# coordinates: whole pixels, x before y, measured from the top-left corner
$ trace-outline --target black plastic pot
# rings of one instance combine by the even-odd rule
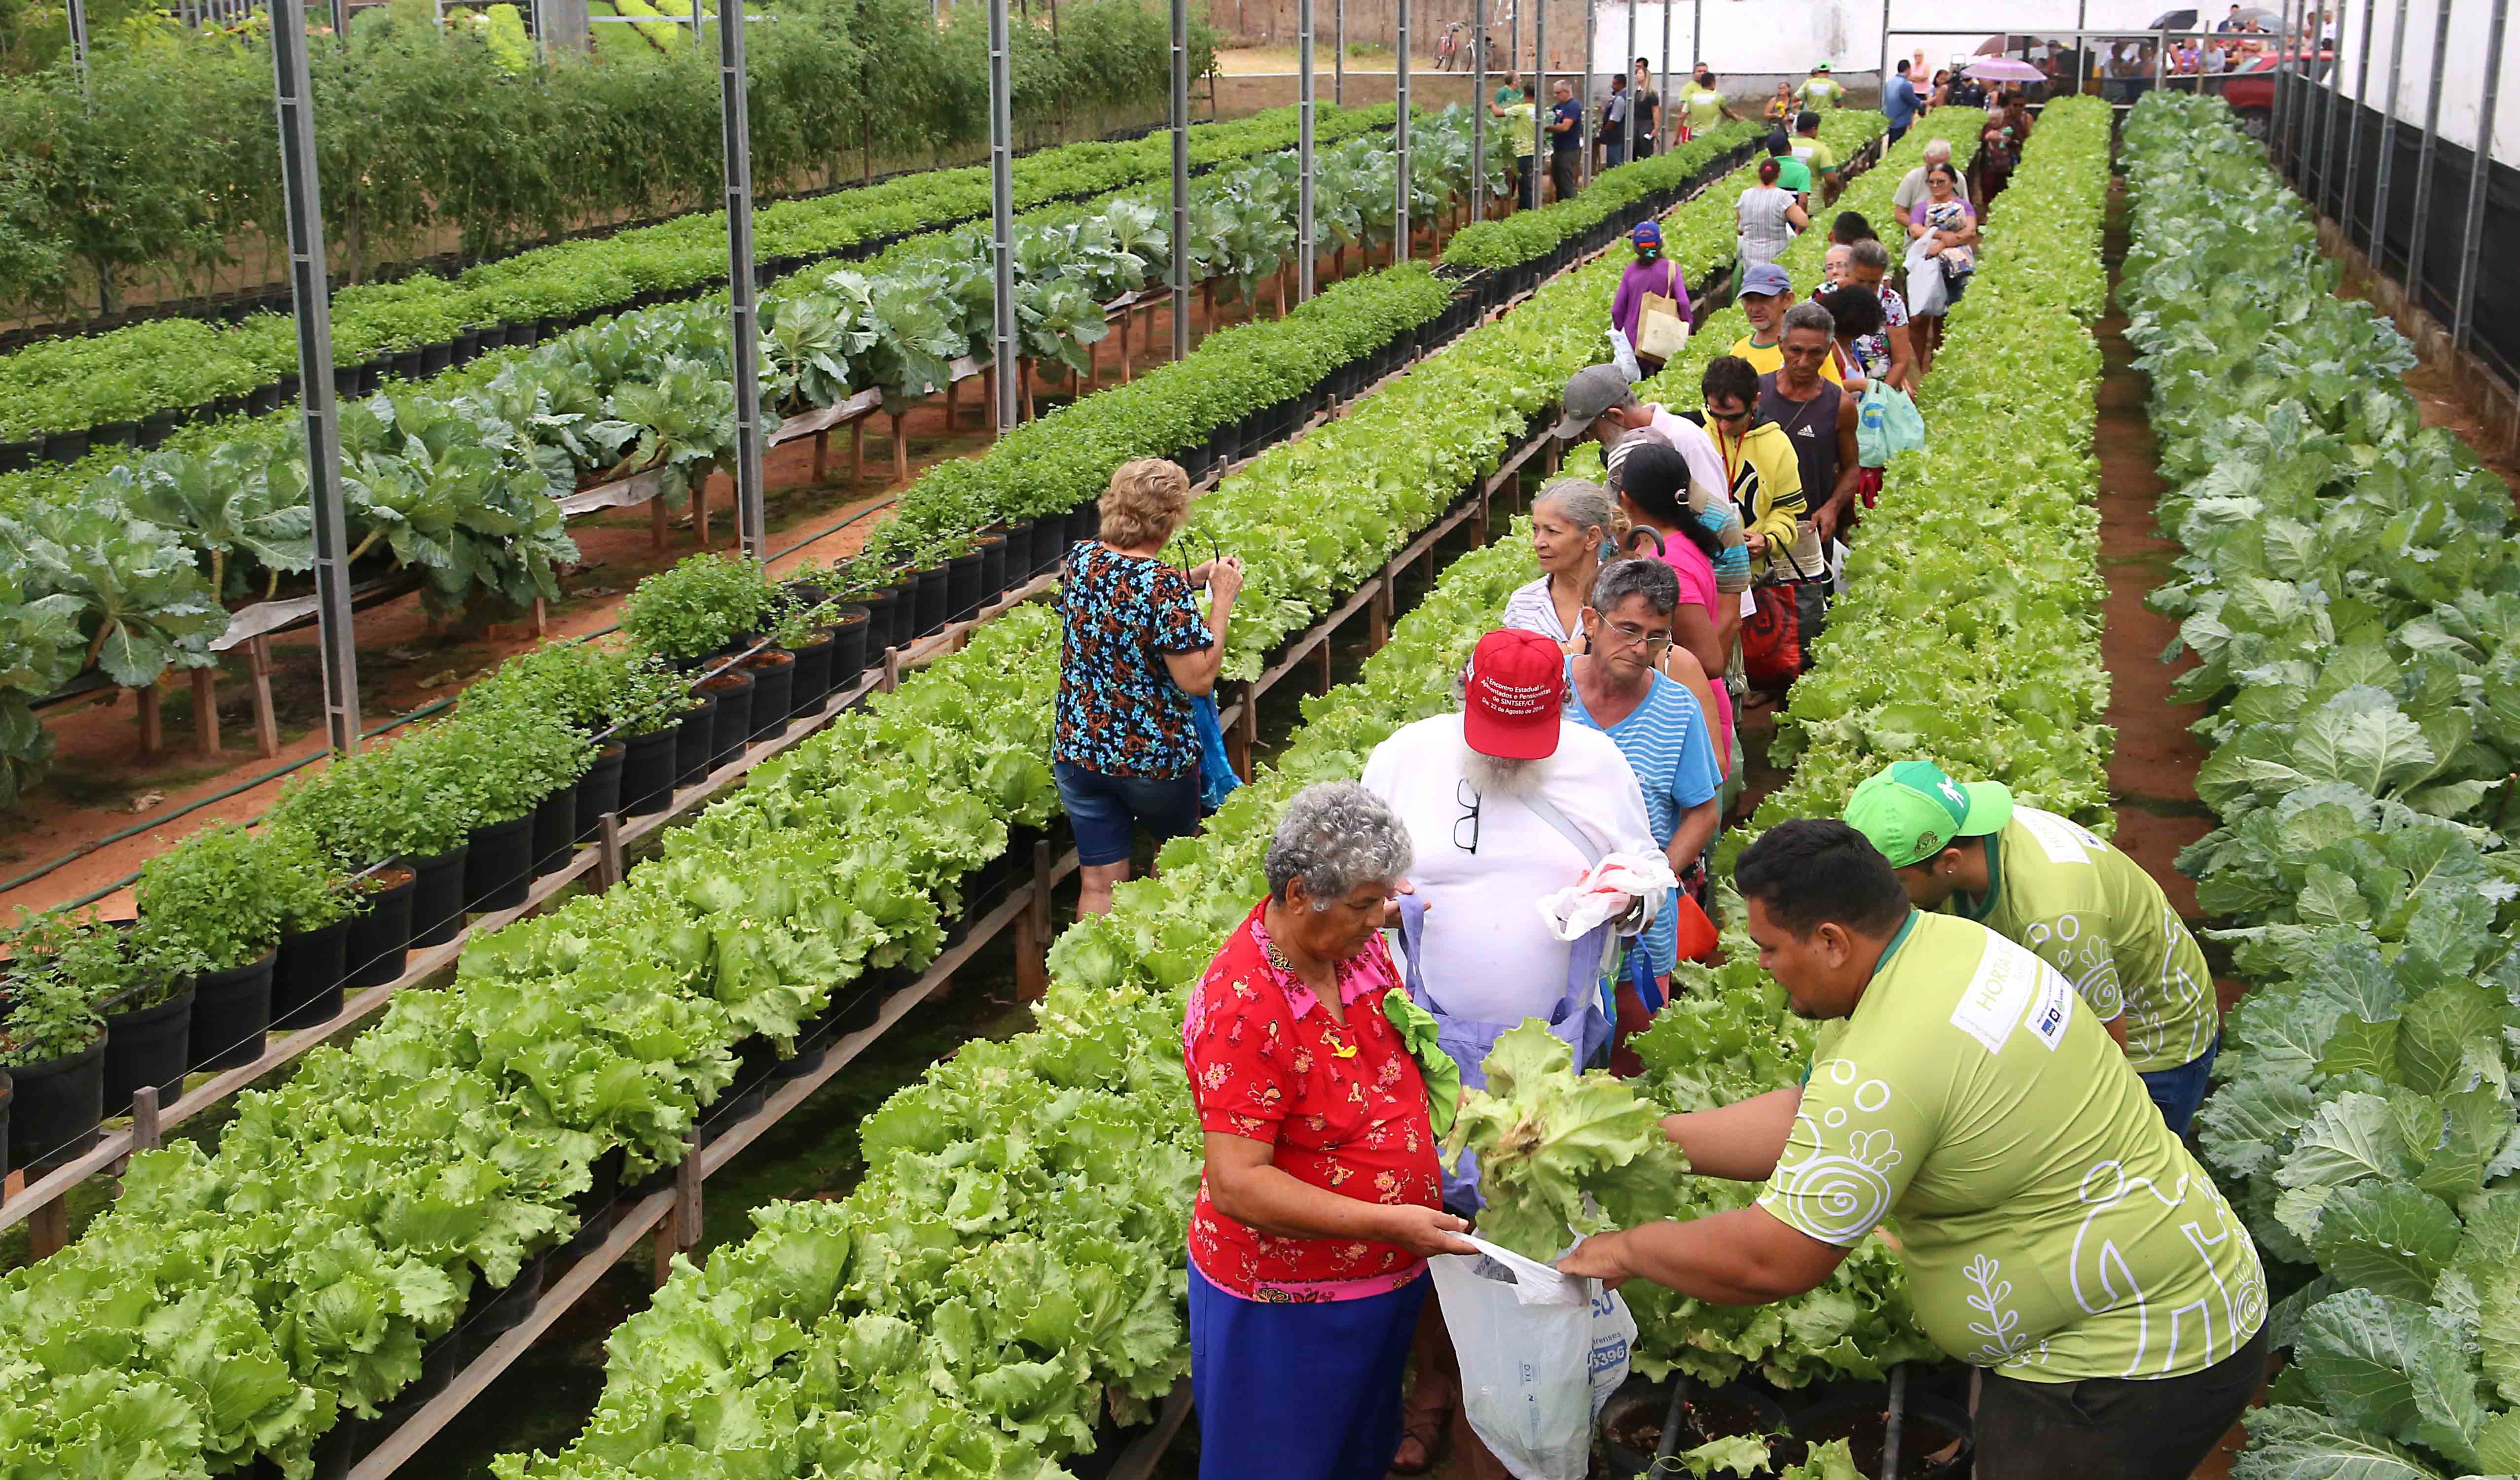
[[[262,1055],[272,1019],[272,986],[277,955],[276,947],[251,963],[223,971],[208,973],[196,979],[190,1049],[194,1068],[202,1070],[230,1068],[249,1064]]]
[[[896,644],[893,635],[899,604],[898,592],[893,588],[885,588],[868,595],[862,604],[869,616],[867,646],[868,655],[878,655]]]
[[[48,433],[42,443],[42,454],[45,459],[59,463],[72,463],[84,457],[89,451],[91,434],[85,429]]]
[[[844,690],[859,682],[874,650],[871,644],[872,624],[871,615],[867,606],[852,605],[840,607],[838,619],[828,630],[832,640],[828,688],[831,693]]]
[[[799,717],[819,710],[828,697],[832,688],[831,678],[833,645],[832,633],[827,629],[819,634],[817,640],[789,650],[794,660],[790,667],[791,683],[788,710],[788,718]]]
[[[279,409],[282,399],[281,387],[276,382],[256,387],[246,395],[246,414],[252,416],[264,416]]]
[[[420,373],[424,377],[438,375],[452,367],[454,347],[452,341],[443,341],[422,346],[421,351]]]
[[[752,675],[754,688],[750,708],[751,722],[746,743],[764,740],[785,732],[792,709],[796,671],[795,656],[784,649],[769,649],[743,661],[742,667]]]
[[[1008,536],[1002,533],[981,536],[979,542],[981,606],[996,602],[1009,586],[1011,542]]]
[[[601,749],[595,762],[578,782],[574,810],[575,841],[582,843],[595,840],[601,833],[601,818],[608,813],[617,813],[626,747],[619,744],[608,744]]]
[[[1063,533],[1065,545],[1070,547],[1079,542],[1093,542],[1100,537],[1101,514],[1097,500],[1087,500],[1074,508],[1065,516]]]
[[[188,1069],[195,990],[188,986],[161,1004],[108,1016],[103,1078],[103,1104],[106,1115],[120,1115],[130,1110],[137,1088],[157,1086],[161,1108],[180,1099]]]
[[[44,440],[39,438],[12,441],[0,441],[0,473],[21,471],[31,468],[43,452]]]
[[[346,1409],[339,1412],[337,1423],[314,1441],[311,1457],[313,1467],[309,1480],[342,1480],[373,1444],[376,1434],[371,1423]],[[283,1480],[285,1472],[278,1462],[266,1457],[257,1457],[244,1473],[247,1480]]]
[[[310,1026],[337,1016],[342,1006],[348,942],[354,919],[347,917],[329,925],[281,938],[273,975],[272,1008],[274,1026],[283,1029]]]
[[[984,589],[984,556],[977,551],[951,558],[947,563],[947,604],[949,619],[955,623],[974,618],[986,600]]]
[[[951,617],[948,567],[939,566],[917,571],[914,575],[910,622],[896,640],[895,646],[907,646],[909,642],[941,631]]]
[[[138,445],[147,450],[157,450],[178,428],[180,414],[172,409],[162,409],[143,419],[139,425]]]
[[[705,778],[714,749],[714,731],[718,702],[715,695],[703,689],[698,692],[702,703],[684,714],[674,731],[677,738],[675,748],[678,786],[694,785]]]
[[[365,910],[349,919],[344,950],[346,969],[343,986],[354,991],[390,982],[401,976],[412,932],[413,912],[417,888],[417,873],[398,864],[377,875],[389,881],[387,886],[368,896]]]
[[[508,820],[478,827],[469,834],[465,851],[463,894],[466,910],[484,912],[511,909],[523,904],[530,890],[534,862],[533,814],[529,812]]]
[[[131,447],[136,445],[139,437],[139,424],[135,419],[99,424],[90,429],[90,447]]]
[[[415,347],[393,352],[383,357],[387,373],[396,378],[408,381],[418,379],[422,374],[424,355],[420,348]]]
[[[464,925],[466,846],[462,843],[433,857],[409,861],[419,876],[414,898],[412,945],[420,946],[437,945],[454,939]]]
[[[543,1290],[548,1260],[547,1252],[525,1260],[515,1278],[467,1323],[470,1335],[483,1337],[507,1330],[521,1323],[531,1311]]]
[[[596,1158],[589,1166],[590,1186],[572,1198],[572,1207],[579,1221],[579,1228],[566,1246],[573,1252],[581,1252],[599,1242],[611,1228],[610,1212],[620,1192],[620,1179],[625,1168],[626,1148],[616,1144]]]
[[[624,817],[647,816],[664,810],[670,805],[678,772],[677,748],[681,726],[677,724],[626,740],[619,779],[619,811]]]
[[[1182,467],[1187,476],[1193,482],[1201,478],[1212,461],[1207,443],[1203,441],[1192,446],[1180,449],[1173,454],[1173,461]]]
[[[702,681],[699,691],[715,695],[717,703],[707,769],[713,770],[734,760],[742,750],[750,736],[754,676],[747,670],[736,666]]]
[[[6,1071],[0,1071],[0,1180],[5,1180],[9,1173],[11,1164],[9,1132],[14,1092],[14,1081]]]
[[[573,853],[578,783],[573,783],[547,795],[532,815],[532,874],[536,878],[566,867]]]
[[[9,1163],[31,1177],[72,1159],[91,1144],[103,1117],[103,1068],[105,1045],[103,1037],[79,1054],[11,1069],[14,1102],[8,1126]]]

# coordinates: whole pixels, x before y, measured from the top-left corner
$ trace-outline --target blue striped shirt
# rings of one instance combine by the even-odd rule
[[[1676,832],[1679,815],[1715,797],[1722,784],[1708,726],[1695,696],[1684,685],[1655,672],[1645,700],[1617,724],[1603,727],[1590,714],[1574,682],[1570,662],[1567,677],[1566,717],[1608,736],[1623,753],[1643,793],[1649,821],[1656,842],[1667,847]],[[1644,939],[1648,957],[1657,975],[1671,970],[1676,950],[1676,919],[1668,908],[1660,914]]]

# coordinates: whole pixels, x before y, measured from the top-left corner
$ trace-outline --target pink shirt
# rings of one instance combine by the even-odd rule
[[[1711,559],[1683,533],[1665,539],[1662,559],[1677,574],[1682,603],[1699,605],[1721,631],[1722,620],[1716,575]],[[1733,730],[1732,702],[1721,672],[1708,675],[1717,712],[1709,717],[1714,733],[1719,769],[1729,775],[1732,762],[1730,744]]]

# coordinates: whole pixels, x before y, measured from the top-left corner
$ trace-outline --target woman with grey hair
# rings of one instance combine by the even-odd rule
[[[1192,991],[1184,1029],[1185,1057],[1204,1135],[1205,1167],[1189,1233],[1193,1402],[1201,1414],[1200,1480],[1378,1480],[1401,1440],[1401,1383],[1426,1291],[1428,1255],[1472,1252],[1464,1221],[1442,1210],[1430,1087],[1412,1045],[1432,1042],[1432,1025],[1415,1017],[1380,931],[1414,858],[1410,834],[1388,805],[1361,785],[1318,784],[1295,796],[1274,831],[1265,864],[1269,893],[1232,933]]]
[[[1614,531],[1615,513],[1610,494],[1600,483],[1566,476],[1547,483],[1533,501],[1531,516],[1532,545],[1543,576],[1513,591],[1505,608],[1503,626],[1542,633],[1569,652],[1580,650],[1579,616]]]

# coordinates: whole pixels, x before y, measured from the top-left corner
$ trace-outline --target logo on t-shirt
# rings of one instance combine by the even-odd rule
[[[1815,433],[1812,427],[1807,426],[1799,428],[1795,434],[1804,438],[1813,438]]]

